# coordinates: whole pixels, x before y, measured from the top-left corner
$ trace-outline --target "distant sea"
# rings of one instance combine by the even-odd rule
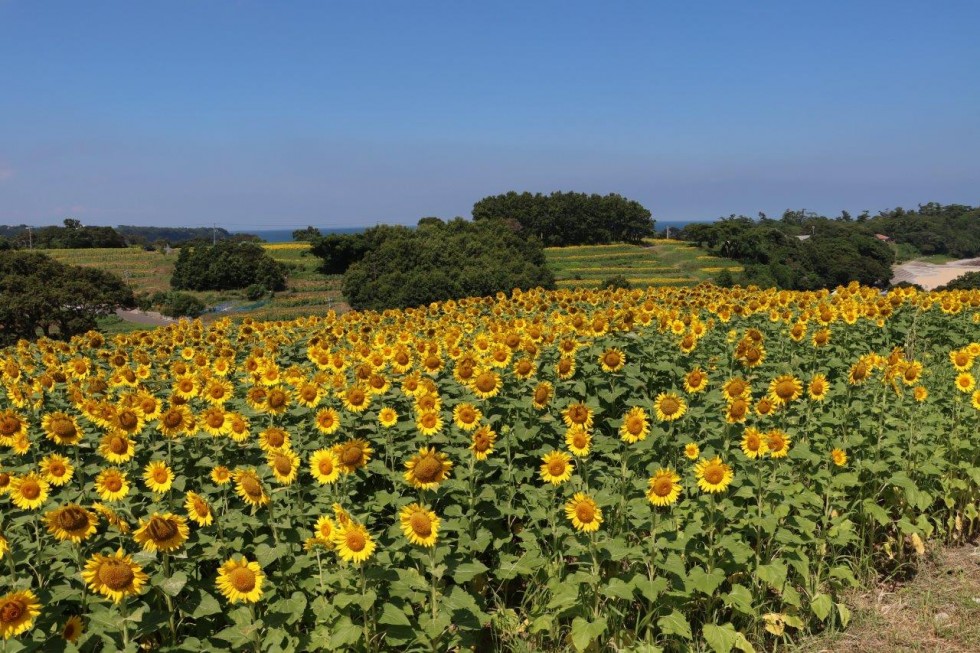
[[[270,243],[277,243],[292,242],[292,237],[293,229],[285,229],[281,230],[237,230],[231,233],[244,233],[253,234]],[[701,221],[658,221],[656,223],[656,228],[658,232],[663,231],[669,227],[672,232],[680,229],[687,225]],[[348,228],[320,228],[321,233],[326,234],[348,234],[359,233],[365,231],[366,227],[352,227]]]

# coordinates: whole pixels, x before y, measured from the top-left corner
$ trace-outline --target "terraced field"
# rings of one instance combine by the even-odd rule
[[[242,311],[237,309],[248,308],[248,315],[261,320],[289,320],[303,315],[322,314],[329,310],[346,311],[347,307],[340,293],[340,276],[324,276],[316,271],[319,259],[308,253],[308,243],[283,243],[264,245],[274,258],[290,266],[288,288],[262,303],[248,302],[241,291],[207,292],[191,292],[210,306],[222,306],[230,311],[205,314],[204,319],[209,320],[221,315],[241,315]],[[170,290],[170,280],[178,252],[167,254],[135,248],[122,249],[95,249],[45,250],[46,254],[67,264],[95,267],[115,273],[132,285],[137,293]]]
[[[555,271],[558,287],[598,287],[604,280],[621,274],[636,287],[693,285],[712,278],[724,269],[729,269],[733,274],[743,269],[733,261],[708,255],[701,249],[681,240],[646,240],[643,245],[620,244],[553,248],[546,249],[546,255],[550,266]]]

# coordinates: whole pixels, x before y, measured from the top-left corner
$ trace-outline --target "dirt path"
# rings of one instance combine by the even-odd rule
[[[915,577],[908,582],[900,585],[883,583],[876,587],[852,593],[844,598],[854,615],[850,627],[844,631],[803,639],[792,651],[817,651],[831,653],[852,653],[908,651],[946,653],[980,652],[980,547],[972,544],[960,547],[943,548],[930,553]]]
[[[917,284],[926,290],[932,290],[947,283],[960,276],[969,272],[980,271],[980,258],[958,260],[939,265],[921,261],[911,261],[898,265],[893,266],[893,274],[892,283],[908,282]]]
[[[152,326],[161,326],[173,323],[175,320],[153,311],[145,311],[117,309],[115,312],[117,316],[126,321],[141,324]]]

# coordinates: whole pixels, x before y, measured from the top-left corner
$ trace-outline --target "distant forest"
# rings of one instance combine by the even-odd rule
[[[833,218],[802,210],[785,212],[780,219],[772,219],[761,213],[757,219],[733,215],[715,222],[690,224],[681,231],[678,237],[698,244],[719,255],[742,262],[744,271],[734,278],[725,271],[718,280],[724,284],[736,283],[804,290],[831,287],[854,280],[870,285],[884,286],[890,282],[892,263],[928,255],[944,255],[956,258],[980,257],[980,208],[963,205],[944,205],[929,203],[912,210],[897,208],[871,216],[867,211],[855,217],[845,211]]]
[[[157,227],[124,225],[113,227],[83,226],[78,220],[66,219],[63,226],[51,226],[31,227],[27,225],[0,225],[0,249],[25,249],[30,248],[47,249],[116,248],[132,246],[154,247],[158,248],[166,246],[178,247],[190,243],[208,243],[225,240],[258,240],[256,236],[245,234],[233,234],[222,228]]]

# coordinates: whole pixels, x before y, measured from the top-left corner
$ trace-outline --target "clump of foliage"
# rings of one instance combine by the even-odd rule
[[[620,274],[621,275],[615,275],[604,280],[600,287],[606,289],[618,289],[616,288],[628,289],[632,288],[632,284],[630,282],[625,276]]]
[[[954,204],[947,205],[931,202],[920,206],[915,210],[906,210],[900,207],[892,210],[884,211],[863,221],[868,229],[888,236],[897,243],[911,245],[923,255],[942,254],[957,258],[966,258],[980,256],[980,207]]]
[[[117,307],[131,307],[135,305],[135,299],[131,289],[116,275],[94,268],[65,265],[41,253],[7,250],[0,252],[0,344],[9,345],[20,339],[33,339],[40,335],[65,339],[95,328],[97,318],[113,313]]]
[[[604,195],[569,192],[554,192],[549,195],[511,192],[483,198],[474,205],[472,213],[474,221],[493,219],[512,219],[518,221],[526,231],[538,237],[545,246],[559,246],[601,244],[616,242],[634,243],[655,235],[655,223],[650,212],[639,203],[616,194]]]
[[[185,317],[196,317],[202,314],[206,309],[205,303],[195,296],[187,293],[171,291],[169,292],[157,292],[140,301],[141,308],[145,310],[156,310],[165,316],[174,318]]]
[[[271,290],[283,290],[286,286],[286,267],[269,256],[260,245],[249,242],[237,242],[230,240],[211,245],[198,245],[181,247],[171,280],[171,287],[176,290],[224,290],[245,288],[254,284],[260,284]]]
[[[386,309],[422,305],[433,302],[471,296],[486,296],[519,288],[554,287],[554,278],[546,263],[542,246],[534,236],[527,238],[518,225],[494,220],[471,222],[458,218],[441,225],[429,222],[415,230],[404,228],[387,228],[383,235],[375,231],[367,239],[378,238],[380,242],[364,254],[362,259],[349,267],[343,277],[343,292],[352,308]]]
[[[32,228],[25,225],[0,227],[0,235],[10,240],[14,246],[22,248],[50,249],[122,248],[127,246],[125,238],[111,227],[83,226],[78,219],[67,219],[63,221],[64,227],[48,226]]]
[[[134,245],[154,244],[159,243],[172,245],[193,241],[208,242],[230,239],[233,235],[224,228],[202,227],[159,227],[124,225],[116,226],[116,231],[124,237],[129,244]]]
[[[744,271],[732,280],[740,283],[799,290],[830,288],[856,281],[868,286],[883,286],[889,283],[894,255],[889,245],[875,237],[874,233],[859,225],[788,210],[780,221],[765,218],[759,221],[743,216],[732,216],[713,223],[690,224],[681,231],[681,237],[704,246],[714,253],[742,262]],[[728,285],[729,279],[724,279],[722,285]]]
[[[969,272],[954,279],[945,285],[936,290],[971,290],[980,289],[980,272]]]
[[[304,229],[297,229],[292,232],[292,240],[298,242],[313,242],[322,237],[320,230],[312,226],[308,226]]]
[[[361,260],[367,252],[378,247],[388,236],[403,236],[412,232],[409,227],[393,225],[379,225],[360,233],[346,234],[329,234],[313,241],[310,252],[323,260],[320,271],[325,274],[342,274],[353,264]]]
[[[269,291],[263,284],[257,284],[249,285],[245,290],[245,298],[252,301],[258,300],[266,296]]]

